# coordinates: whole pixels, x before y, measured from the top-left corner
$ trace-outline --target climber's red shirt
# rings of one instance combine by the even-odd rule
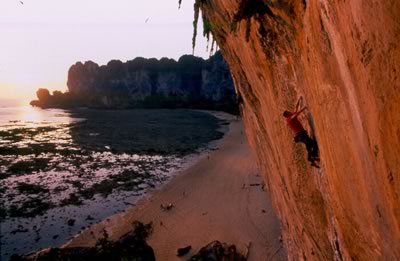
[[[289,117],[286,118],[286,121],[289,126],[296,135],[302,131],[304,130],[304,128],[300,122],[297,118],[297,116],[294,117],[292,116],[296,114],[291,112],[289,113]]]

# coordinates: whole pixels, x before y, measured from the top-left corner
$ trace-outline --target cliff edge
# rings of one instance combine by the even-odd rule
[[[291,260],[400,260],[400,161],[398,157],[400,153],[400,21],[400,2],[395,0],[380,1],[366,0],[301,0],[197,0],[207,25],[230,67],[238,94],[243,102],[241,108],[249,140],[256,154],[265,180],[284,231],[283,238]],[[306,151],[303,145],[292,143],[293,138],[281,115],[284,110],[294,110],[297,99],[302,96],[310,110],[300,119],[316,137],[320,148],[321,169],[311,168],[306,160]]]

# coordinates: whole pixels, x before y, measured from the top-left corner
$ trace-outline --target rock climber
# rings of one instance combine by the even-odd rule
[[[301,97],[298,101],[296,105],[296,112],[284,111],[283,115],[286,119],[288,125],[295,135],[294,140],[295,143],[301,142],[305,144],[308,154],[308,161],[310,161],[312,166],[319,168],[318,162],[320,161],[319,156],[319,152],[318,145],[316,141],[310,137],[308,133],[298,119],[299,114],[308,108],[306,106],[299,110],[300,106]]]

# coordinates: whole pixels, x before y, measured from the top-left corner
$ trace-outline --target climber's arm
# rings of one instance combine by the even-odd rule
[[[306,106],[299,111],[294,114],[292,118],[295,117],[296,117],[305,110],[308,108]]]
[[[301,103],[303,99],[302,95],[298,100],[296,106],[295,114],[296,113],[298,112],[301,105]]]

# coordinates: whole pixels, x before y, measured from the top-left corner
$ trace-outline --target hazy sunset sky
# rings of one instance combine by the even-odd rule
[[[113,59],[118,59],[124,61],[140,56],[148,58],[153,57],[157,58],[166,57],[177,59],[182,55],[191,53],[191,45],[193,13],[193,0],[182,0],[182,8],[178,11],[178,0],[37,0],[22,0],[23,4],[18,0],[0,0],[0,99],[17,99],[25,103],[35,97],[36,88],[43,87],[52,90],[66,90],[67,71],[74,62],[91,60],[99,64],[104,64]],[[208,57],[205,40],[198,36],[195,55],[204,57]],[[199,26],[199,32],[203,31]]]

